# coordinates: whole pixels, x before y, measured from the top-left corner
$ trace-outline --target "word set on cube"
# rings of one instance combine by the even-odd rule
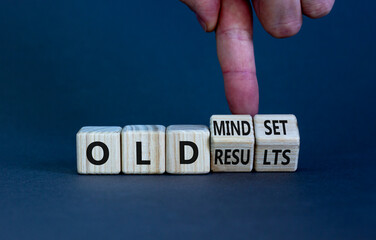
[[[292,172],[297,170],[300,141],[297,119],[294,115],[263,115],[259,114],[253,118],[249,115],[213,115],[210,120],[210,132],[208,126],[198,125],[173,125],[166,127],[159,125],[130,125],[123,127],[82,127],[76,135],[77,141],[77,171],[81,174],[119,174],[122,170],[123,174],[162,174],[166,172],[172,174],[203,174],[212,172],[251,172],[253,169],[258,172]]]

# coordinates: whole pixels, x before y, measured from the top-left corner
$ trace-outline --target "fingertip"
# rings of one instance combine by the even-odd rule
[[[259,96],[258,85],[257,81],[256,74],[252,72],[229,72],[224,74],[225,91],[227,100],[230,110],[233,114],[249,114],[253,116],[258,113],[259,101]]]
[[[230,108],[231,113],[234,114],[248,114],[252,116],[252,117],[256,115],[258,112],[258,102],[253,105],[243,106],[232,106],[229,101],[228,101]],[[246,103],[249,104],[249,102]]]
[[[206,33],[208,30],[206,23],[197,13],[196,16],[196,17],[201,26]]]
[[[331,11],[333,7],[335,1],[333,0],[314,0],[316,1],[310,0],[303,0],[302,3],[302,8],[304,15],[305,15],[311,18],[315,19],[323,17],[329,14]]]
[[[220,0],[180,0],[184,3],[194,12],[196,13],[196,16],[200,24],[204,30],[204,31],[209,32],[214,31],[217,25],[218,18],[220,6]]]
[[[284,1],[266,0],[253,0],[254,9],[264,29],[272,36],[276,38],[285,38],[290,37],[296,35],[300,31],[302,24],[302,12],[300,0],[288,0]]]

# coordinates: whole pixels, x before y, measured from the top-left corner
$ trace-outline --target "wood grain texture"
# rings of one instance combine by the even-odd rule
[[[256,142],[255,159],[255,170],[261,172],[269,171],[278,172],[291,172],[296,171],[297,167],[300,143],[300,137],[296,117],[293,115],[256,115],[254,118],[255,138]]]
[[[254,135],[252,117],[249,115],[213,115],[210,120],[211,146],[211,170],[214,172],[249,172],[253,169],[254,147]]]
[[[166,133],[166,172],[173,174],[204,174],[210,172],[210,148],[209,144],[210,138],[210,134],[209,130],[207,126],[199,125],[172,125],[167,128]],[[180,144],[185,143],[189,144],[191,141],[197,147],[197,159],[192,163],[188,164],[184,164],[184,160],[192,159],[194,155],[193,147],[183,144],[183,149]],[[182,162],[180,155],[182,154],[184,158]],[[184,152],[182,152],[181,152],[182,148]]]
[[[76,136],[77,154],[77,169],[78,173],[83,174],[119,174],[121,169],[121,154],[120,137],[121,127],[101,127],[92,126],[88,127],[84,127],[80,129]],[[108,149],[108,158],[106,162],[100,165],[96,165],[90,162],[87,154],[87,150],[90,145],[94,146],[96,146],[92,148],[91,154],[95,162],[99,162],[105,157],[105,152],[101,146],[91,145],[91,144],[95,142],[103,143]]]
[[[163,174],[165,171],[165,132],[166,128],[161,125],[129,125],[124,127],[122,134],[122,171],[126,174]],[[137,160],[138,152],[138,150],[140,155],[138,161]]]

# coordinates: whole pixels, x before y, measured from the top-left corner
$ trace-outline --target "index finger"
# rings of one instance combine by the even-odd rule
[[[216,31],[217,48],[217,52],[224,79],[225,90],[226,96],[231,112],[235,114],[248,114],[255,115],[258,111],[259,98],[255,64],[252,33],[253,35],[252,14],[250,3],[245,0],[222,0],[218,23]]]

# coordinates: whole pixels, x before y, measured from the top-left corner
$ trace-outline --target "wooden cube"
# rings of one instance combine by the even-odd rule
[[[249,115],[213,115],[210,120],[211,142],[211,170],[214,172],[249,172],[253,169],[254,147],[254,137],[252,117]]]
[[[201,125],[172,125],[167,128],[166,133],[166,172],[173,174],[202,174],[209,173],[210,169],[210,146],[209,148],[210,135],[208,127]]]
[[[292,172],[297,170],[300,140],[296,117],[293,115],[256,115],[254,118],[255,138],[256,142],[255,153],[255,170],[261,172],[267,171],[274,172]]]
[[[126,174],[163,174],[165,171],[165,127],[160,125],[129,125],[124,127],[122,134],[122,171]]]
[[[120,137],[121,127],[96,127],[84,127],[80,129],[76,136],[77,152],[77,171],[81,174],[119,174],[121,167],[121,154]]]

